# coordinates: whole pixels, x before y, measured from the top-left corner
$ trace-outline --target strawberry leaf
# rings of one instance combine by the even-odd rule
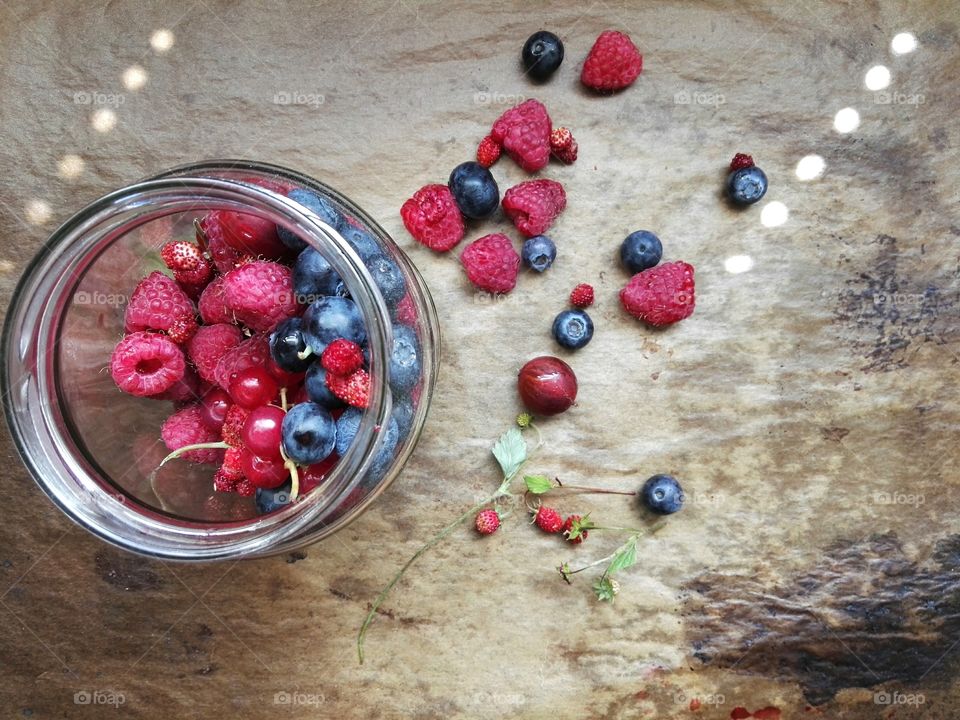
[[[605,575],[610,575],[631,566],[635,564],[637,559],[637,542],[639,538],[635,535],[628,540],[614,553],[606,571]]]
[[[553,488],[553,483],[546,475],[528,475],[524,477],[524,481],[529,492],[533,494],[542,494],[547,492]]]
[[[510,478],[514,476],[525,461],[527,456],[527,448],[519,428],[512,427],[500,436],[494,446],[492,451],[502,470],[504,478]]]

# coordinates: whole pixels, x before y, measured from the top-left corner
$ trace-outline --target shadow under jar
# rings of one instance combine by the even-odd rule
[[[42,490],[74,521],[103,539],[135,553],[178,560],[212,560],[288,552],[328,536],[358,516],[396,477],[414,449],[424,422],[436,378],[440,339],[435,309],[426,286],[411,261],[372,219],[345,197],[316,180],[284,168],[246,161],[212,161],[177,168],[118,190],[87,206],[56,231],[26,270],[14,294],[4,328],[2,378],[6,416],[21,458]],[[265,219],[320,252],[343,282],[338,292],[351,298],[361,313],[367,334],[364,352],[371,381],[369,399],[352,442],[318,485],[293,500],[275,492],[268,512],[258,498],[214,491],[215,464],[197,464],[178,457],[154,472],[169,451],[159,432],[165,419],[185,403],[130,396],[119,390],[110,373],[111,352],[125,333],[125,310],[130,295],[140,279],[157,270],[169,274],[160,256],[161,246],[173,240],[195,241],[195,223],[214,211],[240,213]],[[336,216],[316,214],[302,199],[304,189],[323,199]],[[292,264],[299,253],[292,249],[285,263]],[[304,308],[316,298],[297,298]],[[401,352],[402,373],[398,371],[396,349]]]

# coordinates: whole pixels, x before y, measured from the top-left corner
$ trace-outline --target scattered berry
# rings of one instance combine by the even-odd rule
[[[250,410],[272,402],[277,395],[279,389],[275,380],[265,367],[251,366],[239,371],[232,377],[228,390],[235,404]]]
[[[308,465],[320,462],[334,451],[336,439],[336,424],[326,409],[315,403],[308,402],[295,405],[286,414],[282,421],[282,437],[283,449],[287,457],[300,465]]]
[[[630,272],[634,274],[655,266],[660,262],[662,255],[662,243],[654,233],[644,230],[640,230],[631,233],[625,238],[620,247],[620,257],[623,264]]]
[[[159,394],[169,390],[184,377],[186,366],[183,352],[173,341],[163,335],[145,332],[135,332],[127,335],[119,342],[112,353],[110,365],[113,380],[122,391],[138,397],[145,397]]]
[[[475,520],[476,531],[482,535],[489,535],[494,533],[500,526],[500,518],[497,512],[492,509],[485,509],[478,513]]]
[[[581,75],[581,83],[593,89],[603,91],[611,91],[626,88],[634,82],[642,71],[642,56],[628,35],[615,31],[609,30],[601,33],[591,49],[584,63]]]
[[[363,352],[358,344],[339,337],[324,349],[321,358],[321,365],[330,373],[338,375],[349,375],[363,366]]]
[[[528,237],[544,234],[553,221],[566,207],[566,195],[562,185],[555,181],[547,179],[538,179],[523,182],[507,190],[501,203],[505,213],[522,233]]]
[[[306,352],[307,344],[302,331],[302,320],[298,317],[293,317],[282,322],[272,332],[269,340],[271,357],[279,368],[290,373],[299,373],[304,372],[311,366],[313,358],[309,356],[301,359],[300,354]]]
[[[761,199],[767,191],[768,183],[766,176],[759,167],[752,165],[732,172],[728,176],[726,188],[728,196],[733,203],[739,205],[749,205],[755,203]]]
[[[479,219],[487,218],[495,212],[499,204],[500,197],[498,185],[490,171],[480,163],[471,161],[459,164],[449,175],[448,186],[461,212],[466,218]]]
[[[432,184],[422,188],[403,204],[400,211],[404,226],[418,242],[437,252],[446,252],[456,246],[463,238],[465,230],[461,213],[452,193],[446,185]]]
[[[496,143],[500,144],[520,167],[530,173],[538,171],[548,164],[550,156],[550,144],[549,139],[552,128],[551,120],[544,105],[535,99],[530,99],[503,113],[493,125],[490,135]]]
[[[623,306],[630,314],[655,327],[668,325],[689,317],[694,312],[695,302],[694,268],[685,262],[679,261],[657,266],[636,274],[620,292],[620,299]]]
[[[571,164],[576,161],[578,153],[578,144],[569,129],[564,127],[553,129],[550,136],[550,143],[552,155],[565,164]]]
[[[167,418],[161,428],[161,436],[168,449],[173,451],[189,445],[212,442],[216,442],[220,439],[217,432],[209,427],[203,418],[203,412],[199,404],[192,404],[179,410]],[[215,449],[204,449],[202,450],[192,450],[183,454],[183,458],[191,462],[220,464],[223,457],[223,451]]]
[[[231,350],[241,343],[243,337],[240,329],[231,324],[223,323],[200,326],[187,345],[187,356],[196,368],[201,378],[212,383],[216,382],[215,370],[220,360]]]
[[[594,328],[592,320],[587,313],[579,309],[561,311],[555,318],[552,329],[555,340],[563,347],[571,350],[581,348],[590,342],[593,336]]]
[[[533,237],[529,238],[524,241],[521,252],[521,256],[525,264],[531,269],[537,272],[542,273],[551,267],[556,257],[556,247],[552,239],[545,235],[536,235]]]
[[[568,541],[574,544],[581,544],[588,536],[588,531],[585,529],[580,530],[576,537],[572,538],[570,536],[574,523],[583,519],[580,515],[570,515],[564,521],[562,530],[565,537]]]
[[[125,328],[128,333],[149,330],[166,332],[174,342],[181,343],[186,342],[197,329],[194,306],[191,300],[175,281],[159,271],[154,271],[140,281],[131,296],[125,312]]]
[[[754,162],[751,155],[742,153],[736,153],[732,160],[731,160],[729,168],[731,172],[734,172],[741,169],[754,166]]]
[[[369,400],[370,378],[366,370],[360,369],[347,376],[340,376],[327,373],[326,378],[326,384],[331,393],[341,400],[354,407],[363,408],[367,407]]]
[[[510,239],[502,234],[496,233],[484,236],[472,242],[464,249],[460,259],[472,284],[482,290],[493,293],[508,293],[515,287],[521,258],[516,252]]]
[[[282,321],[297,314],[299,309],[294,292],[291,269],[276,262],[255,261],[240,266],[224,276],[223,292],[226,304],[236,319],[248,327],[259,332],[269,331]]]
[[[683,491],[676,479],[671,476],[663,474],[659,474],[651,477],[645,482],[640,491],[640,498],[644,505],[654,513],[666,515],[674,513],[680,510],[685,499]]]
[[[495,164],[501,154],[502,146],[489,135],[483,138],[478,146],[476,155],[477,161],[481,166],[488,168]]]
[[[559,37],[550,31],[538,31],[530,36],[523,46],[521,58],[526,72],[533,80],[542,81],[550,77],[560,66],[564,57],[564,46]]]
[[[561,516],[555,509],[544,506],[540,506],[537,510],[534,516],[534,520],[537,526],[545,532],[553,534],[561,532],[563,528],[564,522]]]
[[[548,416],[564,412],[575,403],[577,392],[577,380],[572,368],[560,359],[552,356],[540,356],[529,361],[522,367],[518,375],[518,392],[525,407],[534,414]]]
[[[594,289],[590,284],[582,283],[576,286],[571,292],[569,298],[570,304],[577,308],[586,308],[591,306],[594,302],[595,296]]]

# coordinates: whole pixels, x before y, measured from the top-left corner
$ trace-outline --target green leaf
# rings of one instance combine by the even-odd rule
[[[492,451],[502,470],[505,479],[515,475],[527,458],[527,448],[520,429],[516,427],[512,427],[500,436],[494,446]]]
[[[631,566],[635,564],[637,560],[637,546],[638,536],[633,536],[626,542],[615,552],[607,569],[606,574],[612,574]]]
[[[529,492],[536,494],[542,494],[547,492],[553,488],[553,483],[550,478],[544,475],[528,475],[524,477],[524,481]]]
[[[581,518],[572,522],[570,530],[565,533],[568,540],[574,540],[585,534],[588,530],[598,527],[590,519],[588,514]]]
[[[617,591],[611,579],[604,575],[593,585],[593,589],[598,599],[599,600],[613,602]]]

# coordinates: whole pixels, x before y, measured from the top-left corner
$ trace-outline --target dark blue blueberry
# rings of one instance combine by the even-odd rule
[[[522,62],[527,73],[533,80],[545,80],[558,69],[564,59],[564,45],[558,36],[548,31],[538,31],[530,36],[525,43],[522,50]]]
[[[415,411],[412,402],[408,397],[403,399],[395,400],[393,407],[392,416],[397,424],[400,442],[404,441],[409,434],[412,428]]]
[[[498,186],[490,171],[475,161],[470,161],[461,164],[454,168],[449,177],[448,186],[462,214],[466,217],[476,219],[486,218],[493,214],[499,204],[500,195]]]
[[[621,244],[620,253],[621,261],[628,270],[634,274],[655,266],[660,262],[662,255],[662,243],[654,233],[644,230],[639,230],[628,235]]]
[[[584,310],[575,309],[563,311],[557,315],[554,321],[552,331],[557,342],[562,346],[569,349],[579,349],[589,343],[593,336],[594,328],[592,320]]]
[[[525,264],[534,271],[541,273],[550,268],[556,257],[556,247],[553,241],[548,237],[544,235],[538,235],[524,240],[521,256]]]
[[[310,357],[301,359],[298,354],[305,351],[307,344],[302,332],[302,319],[295,317],[281,322],[270,335],[270,348],[272,356],[277,365],[288,372],[297,373],[306,371],[311,365],[314,358]]]
[[[333,394],[326,385],[326,371],[322,366],[320,362],[316,361],[307,370],[304,382],[306,391],[310,401],[321,405],[329,409],[334,409],[342,407],[346,404]]]
[[[321,253],[312,247],[308,247],[301,252],[294,265],[293,272],[294,291],[299,301],[304,304],[309,304],[322,296],[339,295],[346,295],[345,287],[340,277]]]
[[[362,411],[354,407],[349,407],[341,414],[336,423],[336,438],[335,449],[339,457],[345,456],[357,434],[362,416]]]
[[[739,205],[747,205],[755,203],[763,197],[767,189],[768,183],[765,174],[756,166],[738,169],[729,174],[727,181],[727,194],[732,202]]]
[[[346,298],[333,296],[319,298],[308,307],[303,317],[303,332],[308,343],[316,354],[320,354],[330,342],[338,338],[344,338],[361,345],[366,342],[366,333],[362,315],[354,302]]]
[[[345,225],[341,232],[344,238],[358,254],[364,263],[366,263],[375,256],[382,253],[380,246],[372,236],[365,231],[348,224]]]
[[[382,444],[375,457],[368,472],[368,477],[373,477],[379,479],[384,475],[394,459],[399,440],[399,431],[398,424],[395,418],[391,417],[387,425],[387,428],[383,436]]]
[[[381,291],[387,303],[392,306],[399,302],[406,293],[406,284],[401,269],[396,262],[382,253],[378,253],[365,263],[372,275],[375,282]]]
[[[266,514],[274,512],[283,508],[290,503],[291,482],[289,480],[281,486],[272,489],[258,488],[255,497],[255,502],[258,512],[262,514]]]
[[[281,426],[283,450],[288,458],[301,465],[309,465],[323,460],[334,450],[336,437],[336,425],[327,409],[313,402],[305,402],[294,405],[285,415]]]
[[[301,188],[296,188],[286,193],[289,198],[304,206],[318,216],[321,220],[335,229],[340,230],[344,223],[343,217],[333,206],[329,201],[312,191]],[[277,233],[282,242],[292,249],[299,250],[306,247],[307,243],[298,236],[286,228],[278,226]]]
[[[679,483],[670,475],[658,474],[651,477],[645,482],[640,491],[640,499],[647,508],[655,513],[664,515],[674,513],[680,510],[684,501],[684,493]]]
[[[404,325],[394,325],[393,330],[393,345],[389,364],[390,378],[389,383],[392,391],[399,395],[404,395],[414,388],[420,379],[422,368],[419,341],[414,330]]]

